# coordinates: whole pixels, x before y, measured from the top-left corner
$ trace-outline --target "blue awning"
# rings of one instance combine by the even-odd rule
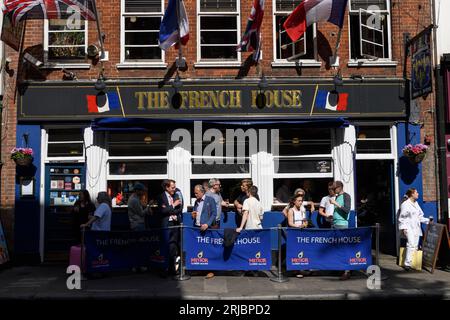
[[[262,119],[254,119],[245,121],[233,120],[209,119],[200,118],[180,119],[158,119],[136,118],[98,118],[92,121],[91,127],[95,131],[147,131],[154,130],[159,126],[167,128],[168,125],[179,126],[191,126],[196,121],[202,121],[202,125],[206,127],[210,126],[221,127],[256,127],[260,128],[293,127],[322,127],[337,128],[348,127],[349,123],[347,119],[340,117],[334,118],[316,118],[292,120],[268,118]]]

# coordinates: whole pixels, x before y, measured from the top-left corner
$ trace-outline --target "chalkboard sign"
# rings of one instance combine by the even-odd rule
[[[423,253],[422,264],[423,268],[429,270],[432,274],[435,268],[440,248],[442,241],[444,246],[448,247],[449,245],[448,231],[447,226],[442,224],[430,223],[427,227],[425,235],[422,246]]]

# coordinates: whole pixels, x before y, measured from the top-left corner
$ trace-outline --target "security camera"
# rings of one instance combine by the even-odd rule
[[[24,60],[25,60],[36,67],[39,68],[43,65],[43,62],[40,61],[28,53],[25,53],[24,56]]]

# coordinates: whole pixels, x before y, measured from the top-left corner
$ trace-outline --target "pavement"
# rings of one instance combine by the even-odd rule
[[[396,265],[395,257],[382,255],[380,259],[381,273],[381,289],[368,289],[366,275],[356,271],[349,280],[343,281],[339,280],[340,273],[320,272],[316,275],[297,278],[293,275],[288,277],[289,282],[279,283],[269,280],[277,275],[276,270],[261,272],[256,276],[232,273],[219,273],[212,279],[204,279],[205,273],[193,274],[189,280],[182,281],[161,278],[156,272],[133,273],[129,272],[111,273],[102,278],[85,280],[81,281],[81,289],[68,290],[66,283],[68,276],[65,265],[18,266],[0,270],[0,300],[9,299],[16,300],[69,299],[174,299],[197,300],[348,300],[375,299],[450,299],[450,272],[435,270],[433,274],[427,271],[417,272],[406,272]]]

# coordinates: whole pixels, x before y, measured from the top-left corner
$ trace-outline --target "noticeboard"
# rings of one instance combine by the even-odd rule
[[[448,230],[446,225],[434,223],[430,223],[427,227],[422,246],[423,254],[422,267],[433,273],[434,271],[441,246],[449,246]]]

